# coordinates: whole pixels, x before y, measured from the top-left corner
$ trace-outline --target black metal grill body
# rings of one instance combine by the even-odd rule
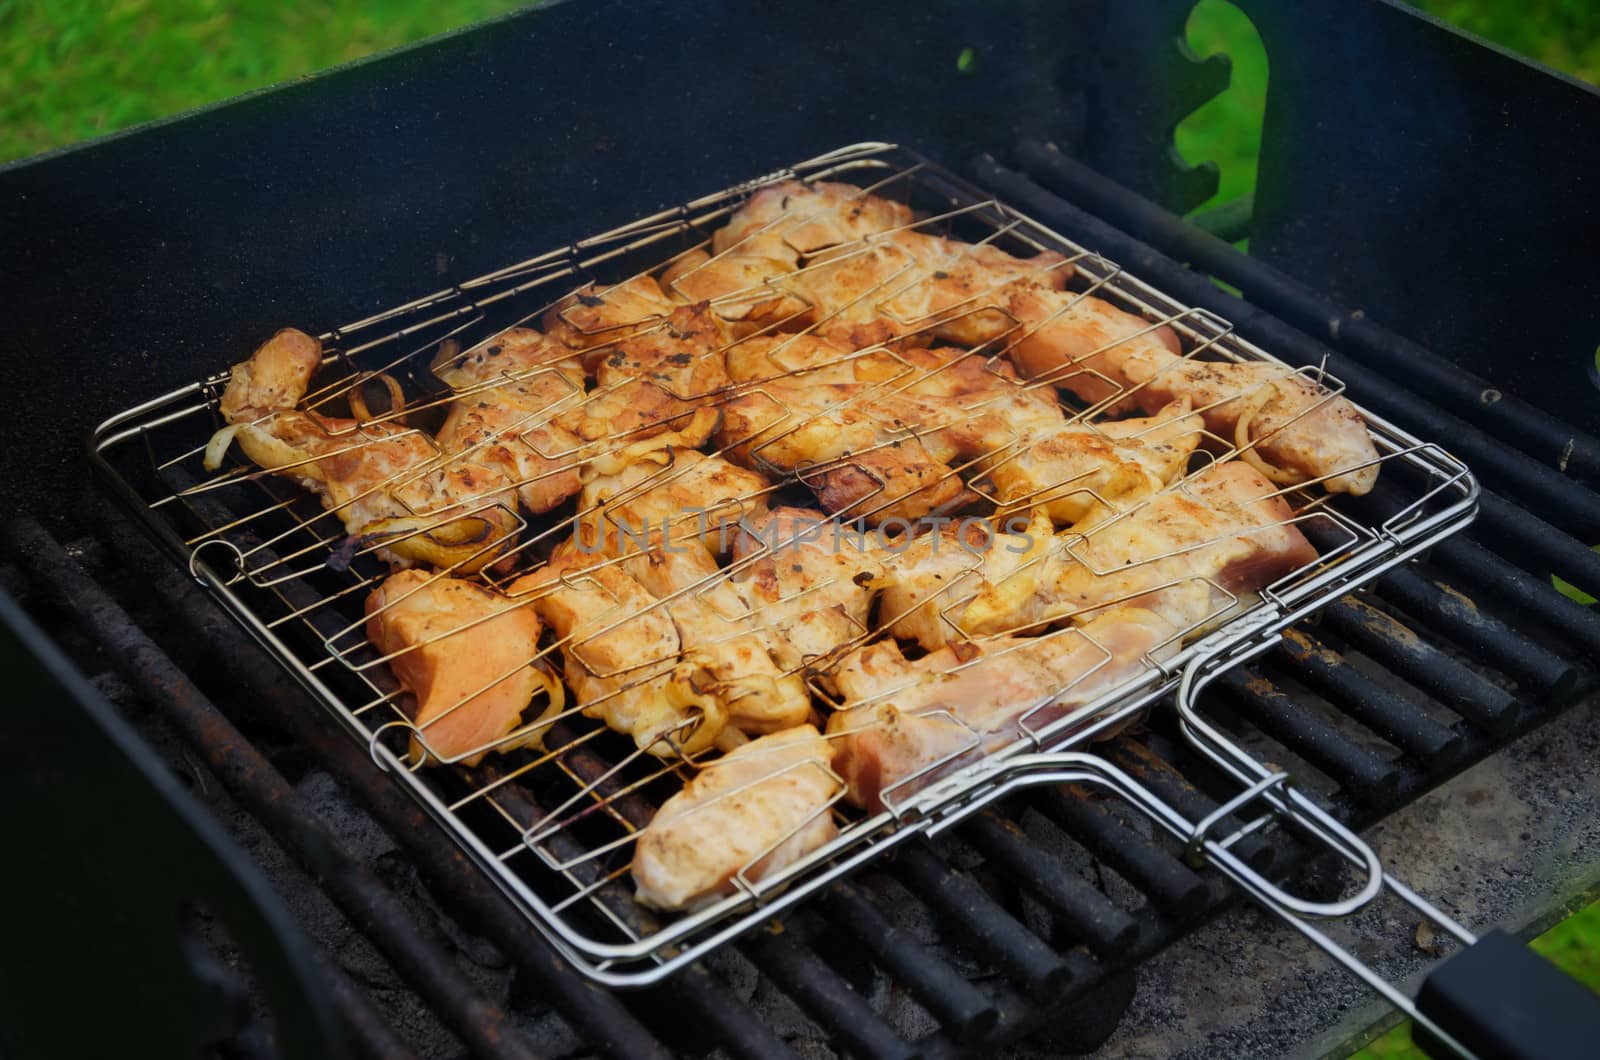
[[[918,147],[1189,301],[1215,308],[1251,338],[1298,362],[1328,361],[1357,397],[1410,428],[1458,447],[1493,490],[1474,536],[1439,548],[1428,565],[1392,573],[1369,599],[1341,603],[1318,630],[1222,688],[1226,724],[1305,763],[1346,819],[1367,823],[1547,718],[1592,676],[1600,619],[1551,590],[1548,573],[1600,588],[1600,501],[1577,481],[1600,469],[1594,440],[1559,425],[1600,426],[1587,371],[1600,326],[1592,297],[1600,144],[1575,130],[1600,126],[1600,96],[1472,44],[1387,2],[1241,3],[1262,31],[1274,69],[1250,260],[1206,242],[1137,195],[1182,210],[1209,193],[1210,175],[1171,169],[1164,147],[1172,123],[1221,87],[1217,65],[1190,63],[1176,45],[1187,3],[845,4],[784,21],[757,7],[572,1],[498,21],[428,45],[0,173],[1,389],[13,402],[1,429],[10,499],[64,541],[102,543],[94,578],[123,582],[119,596],[181,664],[167,672],[141,647],[35,526],[7,541],[27,605],[60,628],[90,630],[79,664],[119,671],[144,701],[162,704],[244,803],[271,817],[274,768],[251,747],[262,731],[289,730],[397,836],[445,905],[511,951],[510,958],[591,1046],[622,1056],[719,1045],[738,1055],[770,1055],[783,1044],[707,970],[626,1003],[578,983],[535,941],[508,941],[506,910],[359,757],[347,754],[246,643],[101,506],[83,504],[82,439],[104,415],[227,363],[278,325],[351,319],[793,158],[856,139],[893,139]],[[812,1018],[859,1055],[935,1055],[1011,1039],[1052,1021],[1072,1001],[1105,1008],[1133,965],[1221,906],[1229,894],[1101,802],[1053,792],[1028,805],[1132,884],[1138,900],[1120,904],[1050,861],[1014,822],[1015,806],[962,827],[960,850],[926,847],[896,859],[889,876],[842,886],[742,953]],[[1157,716],[1153,733],[1107,752],[1198,817],[1228,793]],[[422,993],[479,1052],[518,1055],[469,986],[442,977]],[[336,849],[282,819],[278,830],[355,907],[386,901]],[[906,989],[938,1027],[912,1046],[863,1001],[875,973]],[[431,942],[373,915],[364,921],[392,964],[425,976]],[[883,896],[908,893],[949,927],[944,940],[909,937]],[[1281,873],[1299,866],[1306,852],[1279,838],[1240,851]],[[182,674],[197,677],[248,736],[218,741],[215,711]],[[217,679],[217,658],[254,674],[244,695]],[[1249,304],[1212,287],[1188,262],[1245,290]],[[682,1035],[683,1010],[705,1020],[704,1034]],[[1429,365],[1444,365],[1452,386],[1427,386]],[[827,942],[841,931],[860,937],[859,950]],[[975,987],[959,968],[998,970]],[[1542,409],[1484,397],[1486,386]],[[1105,1034],[1086,1022],[1078,1046]],[[1111,179],[1097,186],[1071,160]]]

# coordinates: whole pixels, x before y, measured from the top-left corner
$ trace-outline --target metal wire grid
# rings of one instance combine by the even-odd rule
[[[242,460],[213,474],[204,469],[224,375],[133,409],[100,428],[93,448],[116,483],[199,575],[447,828],[563,951],[595,979],[622,985],[650,982],[960,807],[1014,755],[1084,744],[1159,698],[1191,663],[1239,654],[1306,612],[1470,519],[1476,488],[1459,462],[1368,416],[1387,478],[1405,489],[1399,505],[1335,503],[1311,483],[1280,489],[1295,522],[1316,520],[1340,542],[1317,561],[1242,601],[1205,574],[1146,580],[1140,594],[1201,579],[1214,606],[1146,654],[1137,672],[1067,716],[1034,723],[1074,687],[1048,689],[1017,721],[1017,737],[977,766],[928,783],[943,762],[906,779],[879,814],[860,815],[832,800],[838,838],[761,880],[738,872],[731,895],[698,912],[665,920],[631,902],[626,854],[658,804],[710,758],[693,742],[694,716],[635,745],[580,715],[582,704],[527,707],[528,722],[496,743],[535,746],[478,766],[418,771],[427,756],[459,764],[490,747],[439,755],[403,708],[401,689],[362,632],[361,602],[388,573],[380,552],[396,540],[361,541],[297,487]],[[662,389],[675,428],[708,405],[770,400],[775,416],[703,457],[685,450],[636,451],[649,427],[563,450],[536,450],[547,476],[609,464],[648,468],[600,504],[570,506],[532,523],[517,510],[515,480],[432,504],[402,488],[471,458],[472,450],[447,454],[417,422],[504,387],[551,384],[548,402],[509,429],[524,442],[561,417],[605,400],[550,365],[487,377],[461,387],[440,386],[433,372],[460,365],[505,332],[551,313],[576,328],[587,304],[700,247],[753,190],[780,179],[844,180],[913,205],[929,216],[908,226],[1023,253],[1062,253],[1081,294],[1107,298],[1182,336],[1185,358],[1272,362],[1216,316],[1173,303],[1109,262],[978,193],[914,155],[886,145],[856,145],[443,291],[322,336],[328,357],[302,409],[352,413],[330,431],[339,453],[403,446],[423,451],[387,484],[423,535],[481,520],[487,532],[456,574],[492,559],[525,570],[564,538],[624,528],[618,513],[689,483],[706,461],[737,453],[775,479],[675,519],[723,529],[755,513],[784,482],[806,484],[841,469],[861,470],[871,448],[796,467],[766,459],[784,438],[833,406],[792,414],[776,391],[870,359],[882,372],[842,409],[909,401],[923,416],[882,432],[881,448],[926,442],[974,418],[1053,391],[1057,377],[1019,381],[1002,369],[1022,324],[932,369],[901,346],[875,345],[819,362],[804,356],[804,344],[850,304],[823,314],[807,296],[805,271],[872,251],[869,242],[716,300],[713,312],[779,294],[808,317],[802,329],[767,327],[697,353],[726,360],[737,345],[766,340],[759,375],[714,391]],[[727,567],[675,585],[648,607],[691,606],[727,625],[726,639],[761,637],[760,611],[727,590],[758,564],[774,560],[774,543],[765,541]],[[1020,428],[941,465],[933,483],[962,483],[1003,513],[1075,492],[1104,504],[1091,483],[1050,483],[1022,495],[1000,496],[992,475],[1030,444]],[[1016,651],[1015,629],[966,630],[960,614],[987,573],[977,556],[931,601],[949,640]],[[910,262],[864,294],[906,334],[936,330],[961,316],[1001,312],[982,294],[923,319],[893,312],[917,281]],[[478,572],[504,603],[446,636],[563,590],[604,590],[598,571],[627,561],[605,556],[535,592],[517,590],[513,573]],[[829,668],[842,653],[878,637],[896,616],[880,616],[877,631],[860,621],[834,652],[768,676],[799,677],[826,702]],[[985,384],[976,400],[931,405],[914,392],[973,359],[982,360]],[[667,328],[669,309],[581,336],[598,348]],[[1091,406],[1064,406],[1061,430],[1096,431],[1102,413],[1128,395],[1118,391]],[[873,520],[892,505],[879,478],[839,515]],[[1076,538],[1059,538],[1059,555],[1084,560],[1093,536],[1137,515],[1137,507]],[[1209,438],[1212,463],[1237,457],[1261,440]],[[583,645],[553,641],[528,662],[552,668]],[[664,656],[601,675],[626,690],[630,673],[653,676]],[[1211,464],[1198,459],[1168,490],[1184,492]],[[617,601],[616,617],[588,639],[639,616]],[[1318,369],[1303,367],[1333,398],[1342,388]],[[388,390],[388,407],[372,414],[373,381]],[[976,733],[953,758],[968,758],[984,741]],[[1026,579],[1043,554],[1004,574]],[[558,309],[574,286],[595,293]],[[1091,639],[1073,626],[1043,636]],[[830,770],[814,761],[788,768]]]

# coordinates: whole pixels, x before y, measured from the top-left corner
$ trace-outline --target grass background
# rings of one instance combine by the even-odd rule
[[[105,0],[0,0],[0,164],[287,80],[524,6],[517,0]],[[1266,56],[1246,19],[1223,0],[1200,0],[1188,25],[1188,44],[1199,56],[1225,50],[1234,60],[1233,86],[1182,123],[1176,133],[1177,148],[1191,163],[1214,158],[1221,167],[1220,203],[1252,189],[1268,75]],[[1416,6],[1503,46],[1589,82],[1600,84],[1600,0],[1418,0]],[[1536,948],[1600,991],[1600,904],[1576,914],[1533,943]],[[1404,1024],[1359,1053],[1359,1058],[1419,1056]]]

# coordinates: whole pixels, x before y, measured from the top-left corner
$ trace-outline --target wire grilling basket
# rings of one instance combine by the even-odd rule
[[[621,986],[652,983],[913,835],[934,833],[1016,786],[1064,779],[1099,786],[1128,799],[1267,904],[1292,917],[1345,913],[1371,898],[1388,880],[1366,846],[1205,722],[1193,698],[1222,669],[1268,648],[1285,627],[1468,523],[1476,510],[1477,484],[1456,459],[1365,413],[1382,479],[1366,497],[1329,494],[1316,479],[1272,488],[1277,515],[1250,533],[1294,526],[1320,553],[1257,591],[1239,593],[1217,572],[1187,566],[1218,541],[1189,542],[1121,567],[1117,543],[1143,510],[1199,495],[1220,466],[1261,466],[1259,437],[1195,426],[1172,483],[1121,513],[1106,481],[1078,469],[1059,481],[1034,467],[1041,439],[1025,417],[1047,411],[1061,427],[1102,437],[1135,394],[1095,368],[1094,402],[1057,397],[1062,371],[1018,377],[1007,356],[1029,329],[984,288],[932,310],[918,300],[923,264],[873,234],[845,247],[792,244],[798,266],[711,299],[715,341],[679,333],[676,313],[648,308],[622,324],[586,311],[620,304],[631,283],[674,261],[665,289],[682,296],[722,253],[712,236],[755,191],[784,180],[848,183],[916,212],[895,228],[1038,261],[1074,293],[1108,301],[1179,337],[1183,362],[1264,363],[1319,384],[1331,402],[1342,388],[1316,366],[1290,368],[1237,337],[1225,319],[1183,305],[908,151],[883,143],[854,145],[483,276],[321,336],[323,360],[299,408],[318,415],[322,450],[268,472],[228,446],[224,372],[130,410],[101,426],[91,444],[99,470],[170,548],[452,835],[541,932],[594,980]],[[1005,676],[1069,655],[1078,662],[992,732],[945,711],[958,736],[940,758],[890,783],[863,809],[846,804],[843,779],[820,758],[787,764],[833,793],[751,855],[723,890],[687,913],[662,914],[635,902],[629,869],[637,839],[665,800],[719,757],[706,712],[747,710],[735,693],[629,738],[594,715],[665,678],[676,652],[722,661],[742,647],[763,646],[767,662],[739,677],[766,696],[778,687],[819,708],[865,707],[903,693],[899,685],[845,701],[839,670],[851,653],[895,642],[889,627],[933,638],[906,666]],[[390,669],[399,657],[561,597],[581,614],[456,698],[463,705],[516,676],[534,698],[510,732],[447,748]],[[1183,730],[1241,786],[1208,821],[1191,822],[1086,749],[1177,688]],[[1368,871],[1361,894],[1321,907],[1288,897],[1229,853],[1231,843],[1278,818],[1291,821]],[[492,607],[396,646],[369,641],[367,625],[406,597],[370,599],[408,549],[441,570],[416,576],[419,587],[450,576],[470,583]],[[632,560],[604,548],[643,524],[664,538],[713,540],[732,560],[666,575],[635,598],[615,587]],[[811,504],[810,493],[830,500],[827,576],[757,592],[796,541],[768,531],[772,509]],[[1064,564],[1127,581],[1122,595],[1043,613],[992,606]],[[1153,594],[1187,591],[1199,604],[1131,650],[1106,641],[1092,617]],[[893,580],[944,530],[941,584],[891,613],[885,596],[874,619],[849,587]],[[544,326],[576,336],[585,366],[497,367],[492,359]],[[392,455],[394,468],[321,503],[301,486],[330,460]],[[654,612],[679,637],[659,650],[600,660],[603,640]],[[628,375],[627,344],[656,335],[685,343],[670,373]],[[439,423],[474,406],[502,408],[510,395],[522,403],[483,433],[451,448]],[[874,258],[874,282],[840,303],[818,299],[816,277]],[[1028,513],[1057,508],[1102,514],[1086,531],[1027,535]],[[827,817],[833,837],[772,872],[769,855]],[[819,359],[816,338],[858,318],[889,325]],[[478,475],[485,450],[509,440],[527,448],[524,461],[498,477]],[[812,651],[795,616],[829,610],[833,645]],[[1215,822],[1259,800],[1269,811],[1229,838],[1210,835]],[[385,533],[351,533],[352,512],[382,505]],[[526,579],[564,551],[585,558],[552,577]],[[981,321],[986,338],[950,347],[959,321]],[[910,493],[894,477],[907,450],[921,455]],[[590,691],[577,697],[555,675],[580,668]],[[939,525],[947,513],[983,513],[983,526]],[[1000,543],[1015,540],[1017,556],[996,574]],[[707,368],[739,363],[746,371],[725,381]],[[1191,425],[1207,408],[1194,403],[1175,414]],[[811,437],[819,421],[849,443]],[[558,498],[536,516],[529,496]],[[905,517],[912,497],[935,500]],[[711,409],[718,431],[696,430]],[[757,305],[777,323],[752,323]]]

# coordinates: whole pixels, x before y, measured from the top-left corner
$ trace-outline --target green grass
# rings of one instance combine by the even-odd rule
[[[1433,15],[1517,53],[1591,83],[1600,84],[1600,5],[1593,0],[1422,0],[1413,4]]]
[[[0,0],[0,162],[16,159],[287,80],[526,5],[525,0],[311,0]]]

